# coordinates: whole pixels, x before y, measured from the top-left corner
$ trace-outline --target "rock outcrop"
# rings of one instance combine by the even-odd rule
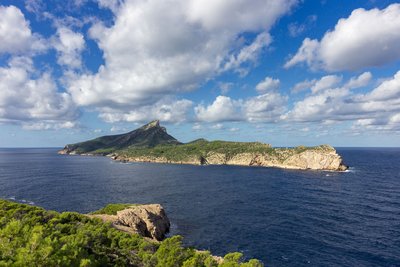
[[[114,227],[118,229],[126,232],[139,234],[139,235],[160,241],[163,239],[168,232],[170,228],[170,222],[162,206],[158,204],[149,204],[145,205],[138,205],[132,206],[117,212],[117,215],[97,214],[87,216],[92,217],[99,218],[104,221],[111,222]]]
[[[257,155],[252,161],[250,165],[255,165],[269,167],[274,167],[290,169],[301,169],[337,171],[345,171],[348,167],[342,163],[343,161],[334,148],[328,145],[324,145],[315,148],[311,148],[299,153],[294,153],[288,149],[277,150],[277,155]]]

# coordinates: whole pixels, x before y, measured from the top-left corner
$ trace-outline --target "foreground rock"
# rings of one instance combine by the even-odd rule
[[[168,233],[170,226],[170,222],[162,206],[158,204],[149,204],[143,205],[132,206],[122,210],[118,211],[116,215],[99,214],[87,215],[90,217],[95,218],[99,218],[107,222],[111,222],[114,227],[118,229],[126,232],[139,234],[139,235],[160,241],[165,238],[166,233]]]

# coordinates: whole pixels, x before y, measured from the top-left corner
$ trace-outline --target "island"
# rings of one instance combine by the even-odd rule
[[[300,146],[292,148],[275,148],[268,144],[255,142],[208,141],[204,139],[198,139],[188,143],[182,143],[167,133],[166,128],[161,126],[159,121],[155,120],[135,130],[124,134],[104,136],[91,140],[74,144],[67,144],[58,154],[81,155],[97,155],[108,156],[115,160],[126,162],[148,162],[201,165],[231,165],[252,166],[273,167],[289,169],[335,171],[344,171],[348,169],[341,157],[331,145],[323,145],[312,147]]]
[[[144,205],[130,204],[112,204],[90,214],[80,214],[76,212],[65,212],[61,213],[46,210],[42,208],[0,199],[0,266],[109,266],[188,267],[206,266],[211,267],[263,267],[262,263],[255,259],[243,261],[243,255],[237,252],[229,253],[222,257],[212,255],[209,251],[202,251],[182,246],[182,236],[174,236],[163,239],[169,228],[169,221],[161,205],[157,204]]]

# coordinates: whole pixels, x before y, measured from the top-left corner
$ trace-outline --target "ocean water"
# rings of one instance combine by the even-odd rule
[[[56,155],[57,149],[0,149],[0,197],[33,204],[52,210],[87,212],[95,210],[109,203],[159,203],[163,205],[172,223],[171,234],[183,235],[185,244],[200,249],[209,249],[213,254],[222,255],[231,251],[240,251],[248,258],[256,257],[269,266],[400,266],[400,148],[343,148],[338,150],[351,169],[345,173],[285,170],[271,168],[228,166],[199,166],[140,163],[119,163],[104,157],[91,157]]]

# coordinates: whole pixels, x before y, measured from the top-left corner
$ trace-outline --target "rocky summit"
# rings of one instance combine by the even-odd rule
[[[105,136],[85,142],[68,145],[58,153],[63,154],[100,155],[109,155],[112,159],[127,162],[149,162],[205,165],[231,165],[254,166],[272,167],[292,169],[342,171],[348,168],[343,162],[341,157],[331,145],[323,145],[312,147],[299,146],[292,148],[274,148],[269,144],[257,142],[241,142],[211,141],[201,138],[191,142],[183,144],[167,133],[166,129],[160,126],[159,121],[155,120],[131,132],[125,134],[110,136]]]
[[[168,134],[165,128],[160,126],[159,120],[155,120],[135,130],[124,134],[104,136],[91,140],[74,144],[69,144],[65,146],[63,150],[59,151],[60,154],[107,154],[110,152],[130,147],[152,147],[163,144],[181,144],[175,138]]]

